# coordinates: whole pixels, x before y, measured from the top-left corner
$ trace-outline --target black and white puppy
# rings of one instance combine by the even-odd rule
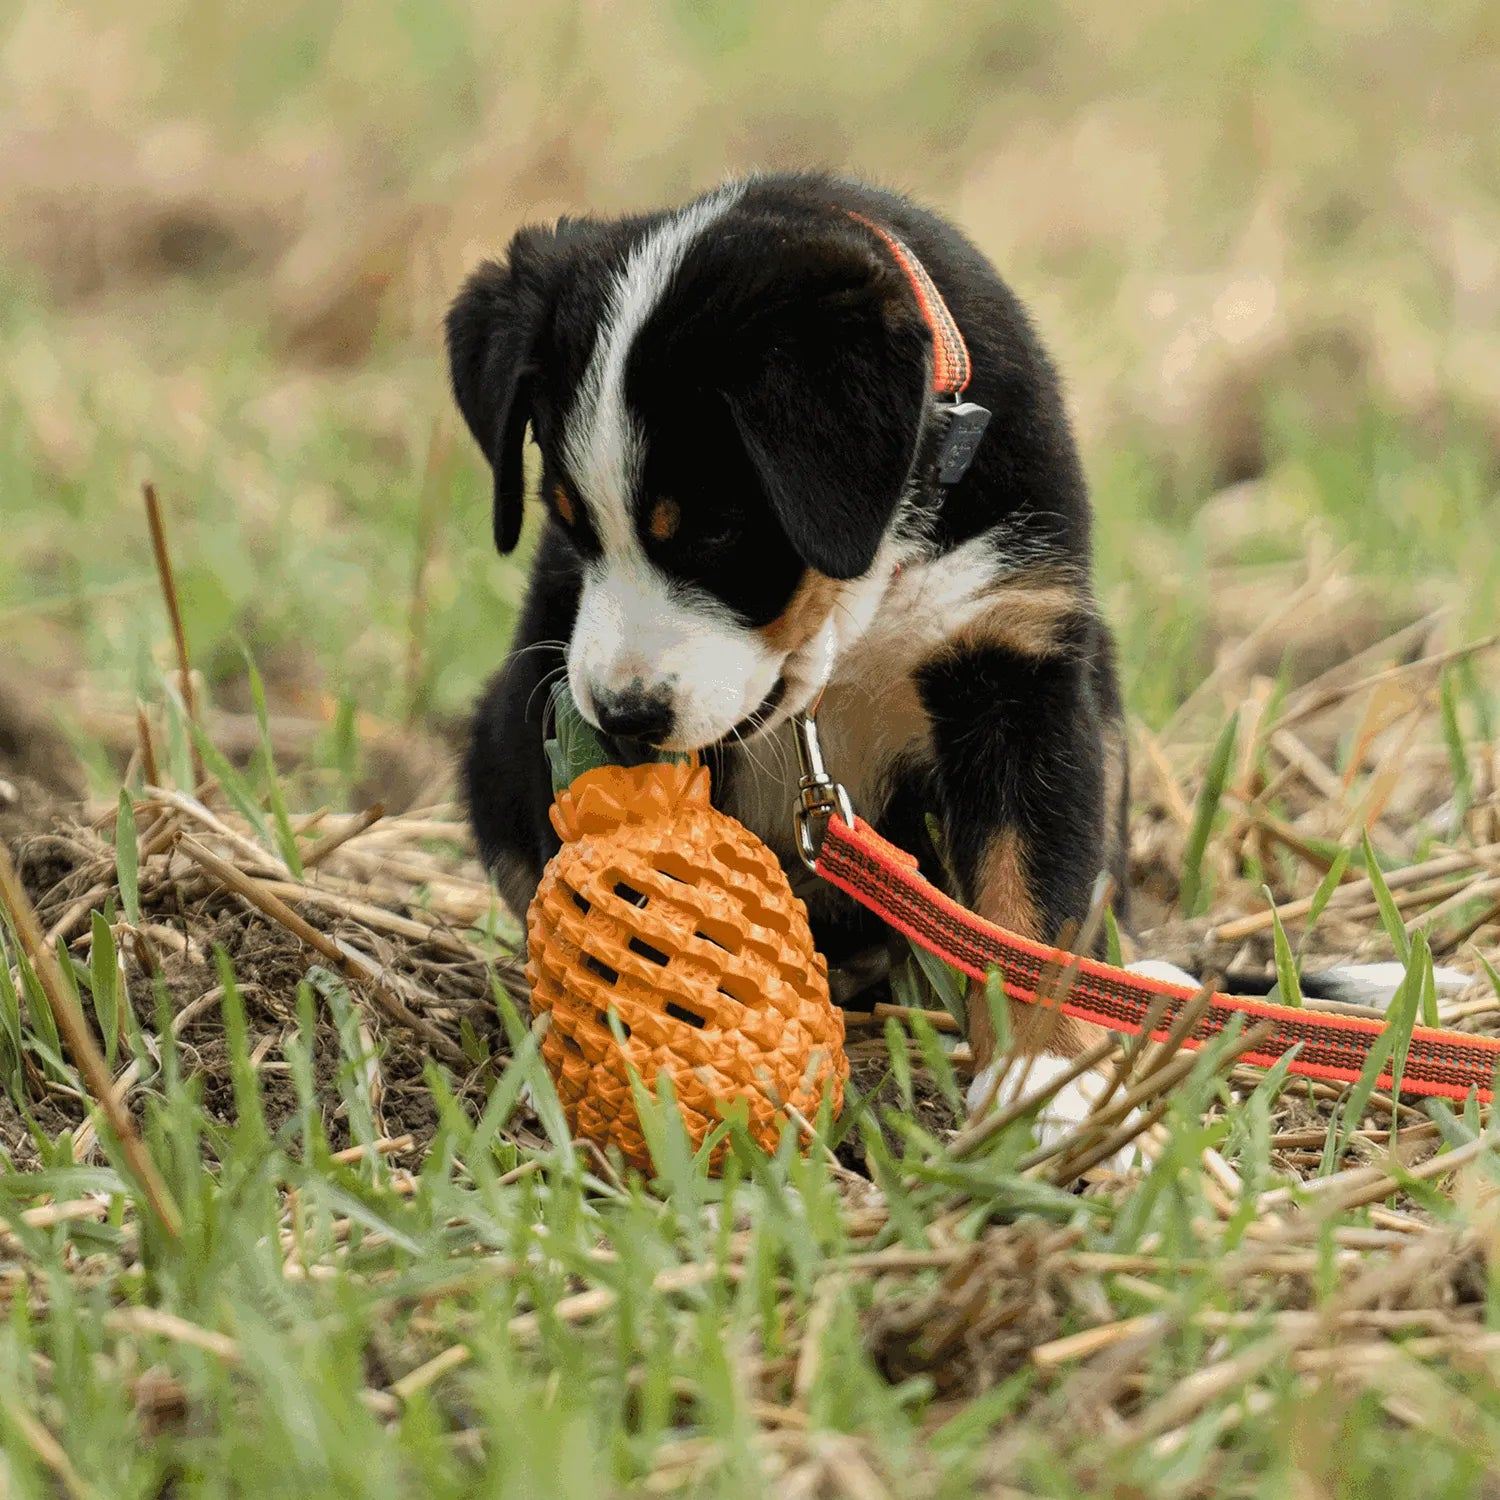
[[[479,704],[466,771],[471,813],[485,863],[519,919],[558,843],[546,816],[552,795],[542,747],[549,685],[564,675],[585,718],[619,741],[709,753],[717,802],[775,848],[810,912],[818,944],[850,990],[878,970],[886,939],[878,921],[803,869],[791,841],[796,777],[788,720],[815,703],[828,765],[870,824],[918,857],[925,874],[962,903],[1015,931],[1048,941],[1085,917],[1101,871],[1125,890],[1126,746],[1112,644],[1091,589],[1089,497],[1056,377],[1020,303],[981,254],[954,227],[902,198],[852,182],[802,174],[737,181],[681,208],[612,221],[570,220],[516,234],[503,261],[482,264],[453,303],[447,325],[454,396],[494,472],[495,541],[503,553],[518,544],[526,498],[522,445],[528,426],[537,446],[546,522],[511,655]],[[928,278],[965,341],[973,372],[964,396],[994,414],[965,475],[947,486],[937,476],[947,417],[934,391],[935,327],[922,290]],[[1098,1038],[1093,1028],[1024,1006],[1014,1018],[1019,1050],[1065,1059]],[[971,1042],[981,1071],[994,1060],[987,1008],[974,1004]],[[1087,1109],[1085,1087],[1053,1104],[1060,1123]]]

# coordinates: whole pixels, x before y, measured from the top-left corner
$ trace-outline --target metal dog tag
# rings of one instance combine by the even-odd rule
[[[937,478],[942,485],[952,485],[962,478],[970,466],[991,416],[990,410],[975,403],[959,402],[947,408],[947,425],[937,459]]]

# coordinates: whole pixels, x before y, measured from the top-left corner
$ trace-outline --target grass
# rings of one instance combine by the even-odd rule
[[[1085,1168],[1108,1122],[1039,1157],[1028,1116],[976,1134],[957,1109],[969,1062],[950,1025],[964,1001],[941,970],[913,964],[875,1025],[851,1029],[852,1104],[808,1154],[736,1146],[724,1179],[708,1178],[662,1112],[661,1176],[645,1183],[566,1139],[530,1032],[502,921],[450,803],[453,724],[504,650],[526,566],[489,555],[488,475],[448,407],[437,328],[460,271],[522,218],[680,197],[736,167],[826,161],[915,190],[961,219],[1023,293],[1065,375],[1096,499],[1098,572],[1135,720],[1134,900],[1158,952],[1292,976],[1333,956],[1411,956],[1398,1019],[1500,1030],[1494,659],[1445,653],[1500,626],[1494,94],[1500,38],[1492,5],[1099,7],[772,6],[541,6],[276,4],[220,10],[149,0],[122,29],[106,7],[23,0],[0,23],[11,114],[0,127],[0,831],[62,959],[54,997],[0,918],[0,1492],[22,1495],[1006,1495],[1487,1494],[1500,1474],[1493,1251],[1496,1164],[1484,1109],[1396,1104],[1366,1080],[1346,1091],[1147,1050],[1116,1059],[1156,1120],[1125,1175]],[[161,492],[201,723],[184,698],[139,496],[145,478]],[[64,1037],[74,995],[127,1113],[111,1128]],[[1430,954],[1477,976],[1463,996],[1435,994]],[[161,1178],[165,1220],[130,1163],[131,1131]]]

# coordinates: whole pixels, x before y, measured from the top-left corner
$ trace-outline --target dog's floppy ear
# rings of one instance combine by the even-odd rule
[[[795,549],[808,566],[836,580],[858,577],[870,568],[907,482],[916,453],[926,401],[931,334],[899,269],[882,261],[877,250],[842,244],[813,250],[788,296],[780,296],[747,341],[753,355],[748,376],[724,389],[730,410],[776,515]]]
[[[511,241],[505,262],[486,261],[471,274],[447,313],[446,332],[453,394],[466,423],[492,466],[494,481],[494,534],[500,553],[511,553],[519,539],[524,505],[523,439],[531,411],[530,384],[537,337],[556,292],[561,266],[557,235],[549,229],[522,229]]]

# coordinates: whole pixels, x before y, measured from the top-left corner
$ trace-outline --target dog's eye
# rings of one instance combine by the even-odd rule
[[[553,486],[552,498],[554,511],[565,527],[572,528],[576,520],[576,507],[571,497],[562,484]]]
[[[709,552],[723,551],[738,541],[741,534],[738,527],[731,523],[723,522],[714,525],[705,532],[698,541],[701,548]]]
[[[743,528],[738,515],[721,513],[704,516],[694,529],[693,542],[697,548],[710,552],[721,551],[735,544],[743,534]]]

